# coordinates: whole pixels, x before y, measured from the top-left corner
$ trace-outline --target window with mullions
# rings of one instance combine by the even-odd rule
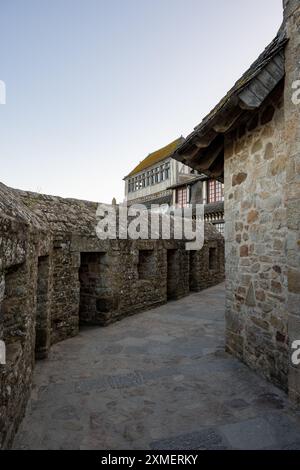
[[[219,202],[224,200],[223,193],[223,185],[219,181],[213,180],[209,180],[208,187],[208,203],[210,203]]]
[[[220,234],[224,235],[225,224],[223,223],[216,223],[218,224],[214,224],[214,226],[218,231]]]
[[[166,180],[169,179],[170,171],[170,165],[168,162],[165,166],[165,178]]]
[[[187,189],[185,188],[179,188],[181,189],[177,189],[176,194],[176,204],[179,206],[177,207],[183,208],[187,206]]]
[[[144,173],[142,176],[142,188],[145,188],[146,182],[146,177]]]

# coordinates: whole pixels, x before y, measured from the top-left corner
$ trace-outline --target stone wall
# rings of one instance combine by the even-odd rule
[[[287,306],[289,341],[290,347],[295,340],[300,340],[300,102],[299,98],[300,80],[300,7],[299,0],[284,0],[285,11],[286,29],[289,40],[286,49],[286,78],[284,98],[285,122],[285,129],[287,145],[286,180],[285,192],[287,220],[287,238],[286,247],[287,269]],[[300,366],[296,366],[290,363],[288,381],[289,393],[292,400],[300,404]],[[295,99],[297,88],[298,93]]]
[[[0,367],[0,449],[9,447],[23,415],[29,394],[35,360],[47,357],[51,345],[77,334],[82,324],[105,326],[124,317],[146,309],[153,308],[170,300],[189,294],[189,253],[185,249],[185,242],[178,240],[99,240],[95,234],[97,204],[88,202],[71,200],[13,190],[0,185],[0,339],[5,341],[7,349],[7,364]],[[206,244],[223,238],[220,234],[212,228],[206,228]],[[172,251],[175,255],[175,262],[168,264],[168,254]],[[220,251],[218,255],[221,268],[224,254]],[[215,271],[215,284],[221,280]],[[207,269],[208,265],[203,263],[202,270]],[[206,284],[212,286],[212,279]]]
[[[78,301],[80,290],[78,268],[70,251],[71,242],[68,234],[62,242],[55,240],[53,252],[53,291],[51,303],[51,344],[55,343],[69,337],[75,336],[79,330]]]
[[[80,324],[91,324],[105,326],[124,317],[165,303],[168,299],[168,278],[175,275],[176,281],[173,298],[177,299],[189,293],[189,255],[185,248],[184,242],[177,241],[145,240],[132,241],[128,240],[101,241],[94,237],[76,236],[68,248],[62,248],[58,253],[54,249],[54,284],[51,314],[52,322],[52,343],[77,334]],[[177,262],[173,272],[168,272],[167,265],[167,254],[171,247],[177,252]],[[61,288],[56,289],[56,278]]]
[[[206,232],[207,242],[201,251],[190,251],[190,267],[189,282],[190,290],[197,292],[207,288],[207,287],[215,285],[224,281],[225,277],[225,241],[223,236],[215,237],[211,239]],[[206,225],[206,231],[211,230],[211,225]]]
[[[286,287],[287,281],[285,243],[287,232],[286,219],[285,196],[282,189],[285,182],[286,164],[283,89],[281,84],[264,105],[260,112],[254,116],[250,121],[226,138],[225,147],[225,203],[226,221],[225,225],[226,251],[226,276],[227,288],[226,311],[227,333],[227,349],[242,359],[254,369],[258,371],[287,390],[288,362],[289,349],[288,345],[286,303]]]
[[[51,302],[53,295],[53,258],[48,253],[47,255],[38,257],[38,261],[36,295],[36,323],[35,354],[36,359],[43,359],[47,357],[51,343]]]
[[[283,26],[289,39],[285,52],[286,75],[285,81],[278,85],[257,114],[225,138],[225,151],[226,271],[227,293],[226,297],[227,349],[256,370],[288,392],[294,401],[300,401],[300,368],[291,364],[292,342],[300,339],[300,224],[300,106],[292,96],[295,91],[295,81],[300,79],[299,59],[300,55],[300,6],[298,1],[286,0],[285,4],[285,21]]]
[[[23,415],[30,391],[35,353],[35,313],[37,306],[38,263],[38,257],[46,254],[50,251],[51,239],[43,225],[27,209],[11,190],[0,184],[0,225],[1,229],[0,238],[0,340],[5,341],[6,347],[6,365],[0,365],[0,448],[9,446]]]

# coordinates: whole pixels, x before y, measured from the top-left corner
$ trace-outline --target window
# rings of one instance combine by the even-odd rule
[[[223,223],[218,223],[214,225],[216,229],[217,229],[220,234],[224,235],[225,224]]]
[[[142,182],[141,178],[142,178],[140,174],[138,177],[138,188],[139,190],[142,186]]]
[[[223,191],[223,185],[219,181],[213,180],[209,180],[208,187],[208,203],[212,203],[222,201],[224,200]]]
[[[134,187],[134,179],[130,179],[128,185],[128,192],[134,192],[135,188]]]
[[[164,181],[164,167],[163,164],[160,168],[160,181]]]
[[[178,206],[182,208],[187,206],[187,189],[185,188],[179,188],[181,189],[177,189],[176,194],[176,202]]]
[[[154,170],[151,170],[151,185],[155,184],[154,183]]]
[[[170,165],[168,162],[165,166],[165,178],[166,180],[169,179],[170,169]]]

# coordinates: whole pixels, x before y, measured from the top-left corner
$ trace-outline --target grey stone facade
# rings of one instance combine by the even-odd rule
[[[293,96],[295,92],[294,84],[298,80],[298,89],[299,91],[300,69],[300,5],[298,0],[284,0],[286,27],[286,33],[289,39],[286,50],[286,58],[285,62],[286,72],[286,79],[284,92],[285,114],[285,136],[287,140],[287,146],[286,151],[287,159],[286,163],[285,200],[287,228],[286,250],[287,266],[287,292],[286,307],[288,318],[288,323],[289,345],[295,340],[300,340],[300,103],[295,102]],[[295,401],[300,403],[300,371],[298,367],[290,363],[288,381],[288,385],[290,397]]]
[[[226,197],[225,201],[226,221],[226,276],[228,289],[226,303],[227,337],[227,349],[241,358],[253,368],[262,371],[265,376],[287,390],[289,355],[286,308],[286,266],[285,243],[287,234],[286,219],[285,194],[282,189],[285,182],[286,162],[284,131],[284,107],[281,84],[271,96],[259,112],[248,125],[227,136],[225,142],[225,177]]]
[[[286,390],[294,401],[300,402],[300,368],[291,363],[292,342],[300,339],[300,257],[299,252],[300,224],[300,188],[299,184],[300,166],[300,105],[296,105],[292,98],[294,81],[300,78],[299,53],[300,6],[298,1],[285,1],[285,18],[283,29],[288,40],[285,50],[285,80],[278,85],[248,125],[244,135],[227,136],[225,147],[225,177],[226,197],[225,208],[227,220],[226,235],[226,276],[228,284],[226,313],[227,325],[227,348],[241,358],[249,365]]]

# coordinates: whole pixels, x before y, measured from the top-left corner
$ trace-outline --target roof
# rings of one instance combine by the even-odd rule
[[[224,213],[224,201],[220,201],[218,202],[205,204],[204,209],[204,213],[207,214],[212,214],[218,212]]]
[[[187,186],[191,186],[195,184],[196,182],[201,181],[205,181],[209,179],[207,176],[203,175],[198,175],[200,176],[193,176],[171,186],[166,189],[174,189]]]
[[[167,189],[174,189],[181,188],[187,186],[191,186],[197,182],[198,181],[203,181],[203,180],[202,176],[197,176],[193,175],[195,176],[190,176],[190,177],[183,180],[178,183],[174,184],[173,185],[168,187]],[[207,179],[206,176],[205,179]]]
[[[184,141],[184,137],[180,137],[166,146],[150,154],[135,167],[125,178],[130,177],[156,164],[171,156]]]
[[[155,197],[155,193],[152,199],[142,200],[144,199],[138,200],[140,199],[135,200],[127,201],[127,205],[130,207],[131,205],[138,204],[143,204],[147,209],[151,209],[151,205],[164,205],[166,204],[171,205],[172,203],[172,193],[163,196],[159,196]]]
[[[210,167],[214,166],[219,157],[222,147],[224,134],[234,129],[246,115],[258,109],[270,94],[282,80],[285,74],[284,49],[287,39],[282,29],[281,29],[276,37],[250,67],[235,84],[226,95],[202,121],[185,140],[182,144],[174,153],[172,157],[212,177],[218,176],[206,168],[204,160],[209,160]],[[213,148],[213,154],[206,151],[212,146]],[[204,163],[203,165],[199,164],[201,159]],[[220,165],[218,165],[218,171],[220,171]]]

